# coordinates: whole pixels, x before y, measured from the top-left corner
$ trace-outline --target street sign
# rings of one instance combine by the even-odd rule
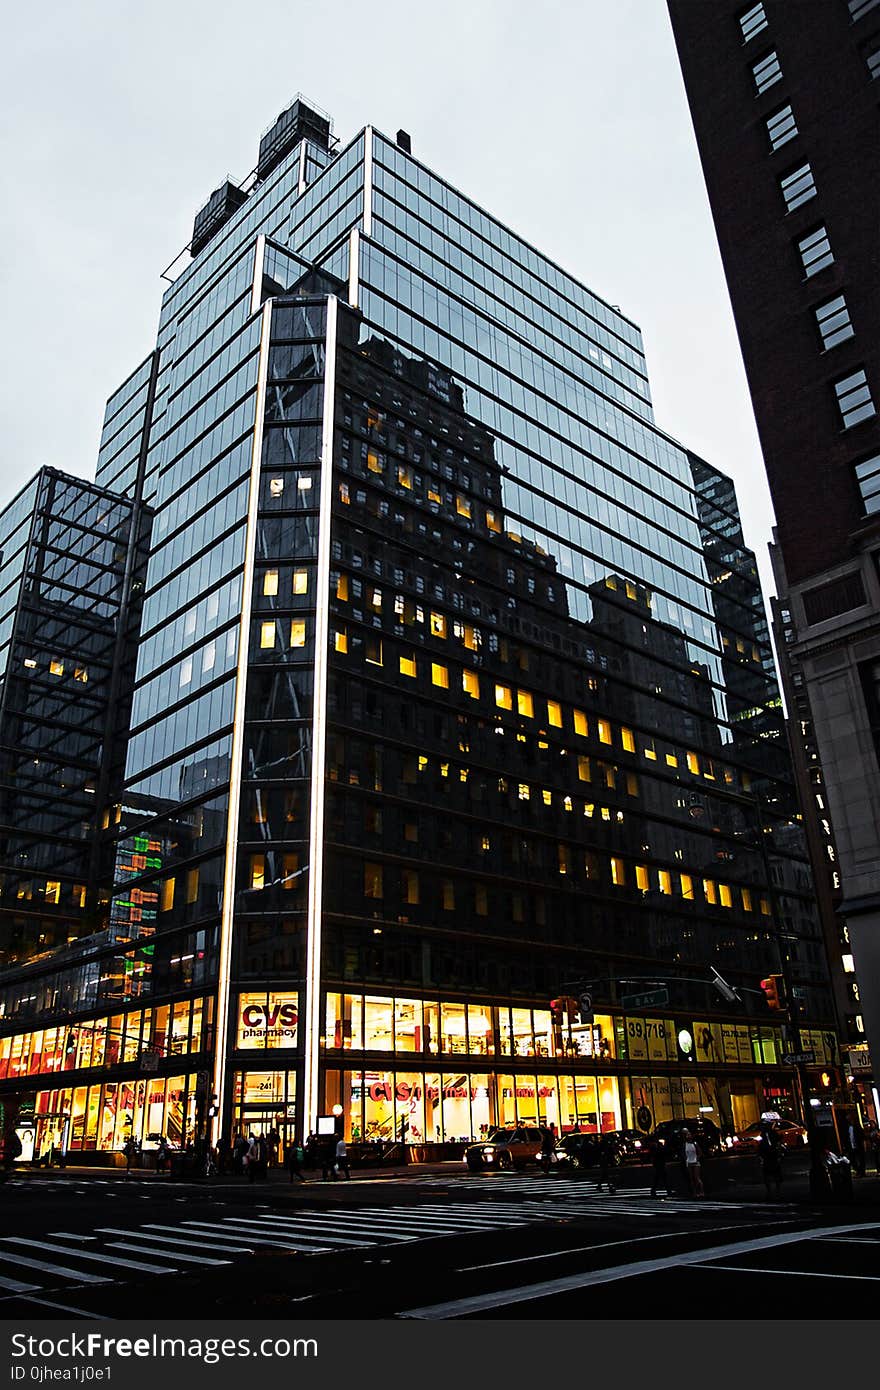
[[[621,1007],[634,1009],[665,1006],[669,1003],[668,988],[662,987],[653,990],[631,995],[622,995],[619,1000]]]
[[[782,1056],[783,1065],[794,1066],[806,1064],[811,1064],[815,1062],[815,1052],[811,1050],[794,1053],[784,1053]]]
[[[870,1053],[867,1048],[852,1047],[847,1050],[848,1054],[850,1067],[853,1072],[870,1072],[872,1068]]]

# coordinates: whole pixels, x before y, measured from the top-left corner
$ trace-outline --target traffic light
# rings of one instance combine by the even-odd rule
[[[773,975],[761,980],[760,987],[764,994],[768,1007],[772,1010],[777,1011],[783,1008],[783,997],[784,991],[782,977],[777,975]]]

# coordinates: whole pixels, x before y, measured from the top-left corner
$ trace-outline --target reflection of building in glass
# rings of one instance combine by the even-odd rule
[[[206,1123],[208,1090],[219,1096],[222,1133],[253,1125],[305,1133],[338,1102],[350,1138],[456,1142],[513,1119],[607,1129],[713,1106],[728,1127],[795,1100],[778,1020],[749,1004],[731,1012],[705,984],[711,966],[750,988],[778,963],[778,902],[786,902],[808,1025],[829,1023],[818,942],[783,760],[761,732],[780,727],[774,674],[757,589],[720,591],[723,557],[688,455],[654,427],[638,329],[386,140],[368,129],[337,155],[301,110],[243,202],[212,200],[211,234],[165,292],[157,350],[111,401],[98,478],[154,510],[124,778],[107,813],[116,833],[112,906],[77,961],[46,960],[0,1064],[11,1087],[27,1075],[38,1116],[69,1116],[71,1143],[87,1151],[162,1126],[163,1105],[192,1131]],[[75,1048],[48,1085],[35,1040],[57,1009],[58,990],[113,1069],[97,1079]],[[593,986],[592,1021],[550,1007],[581,981]],[[662,981],[669,1001],[650,1011],[624,1005],[648,981]],[[758,834],[759,802],[772,848]],[[19,970],[4,981],[21,998]]]

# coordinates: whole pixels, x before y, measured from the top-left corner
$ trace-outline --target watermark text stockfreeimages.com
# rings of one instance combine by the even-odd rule
[[[318,1358],[318,1344],[315,1338],[266,1337],[262,1338],[166,1337],[156,1333],[134,1337],[110,1336],[100,1332],[66,1334],[56,1337],[14,1333],[10,1337],[13,1380],[56,1378],[88,1380],[102,1378],[87,1373],[90,1367],[69,1368],[70,1376],[34,1376],[32,1372],[42,1368],[33,1363],[55,1359],[100,1362],[113,1358],[171,1359],[196,1360],[211,1365],[227,1359],[246,1358],[283,1359],[301,1357]],[[79,1369],[83,1374],[73,1375]]]

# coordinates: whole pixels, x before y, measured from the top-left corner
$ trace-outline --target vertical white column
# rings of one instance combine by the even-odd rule
[[[259,311],[262,294],[262,284],[265,259],[265,251],[266,239],[265,234],[259,234],[256,239],[255,250],[254,275],[252,288],[251,305],[251,313],[255,314]]]
[[[218,1110],[210,1129],[213,1142],[223,1113],[227,1055],[229,1048],[229,1014],[238,840],[244,741],[245,709],[260,478],[272,310],[272,299],[263,306],[255,411],[242,584],[233,732],[230,763],[225,866],[224,873],[215,1028],[215,1050],[213,1090],[218,1100]]]
[[[338,299],[332,296],[327,300],[327,314],[318,546],[315,602],[316,606],[310,798],[309,865],[307,916],[307,952],[303,1038],[304,1062],[304,1093],[296,1109],[302,1120],[304,1135],[315,1130],[318,1112],[321,1021],[321,955],[323,898],[326,718],[329,651],[329,604],[331,544],[331,513],[333,477],[334,421]]]
[[[300,194],[306,189],[306,171],[307,143],[303,139],[300,149],[299,166],[298,193]]]
[[[364,135],[365,146],[364,157],[364,194],[363,227],[364,236],[372,236],[373,167],[373,130],[372,126],[367,126]]]
[[[349,284],[348,293],[349,303],[353,308],[358,308],[360,237],[358,227],[353,227],[350,232],[349,239]]]

